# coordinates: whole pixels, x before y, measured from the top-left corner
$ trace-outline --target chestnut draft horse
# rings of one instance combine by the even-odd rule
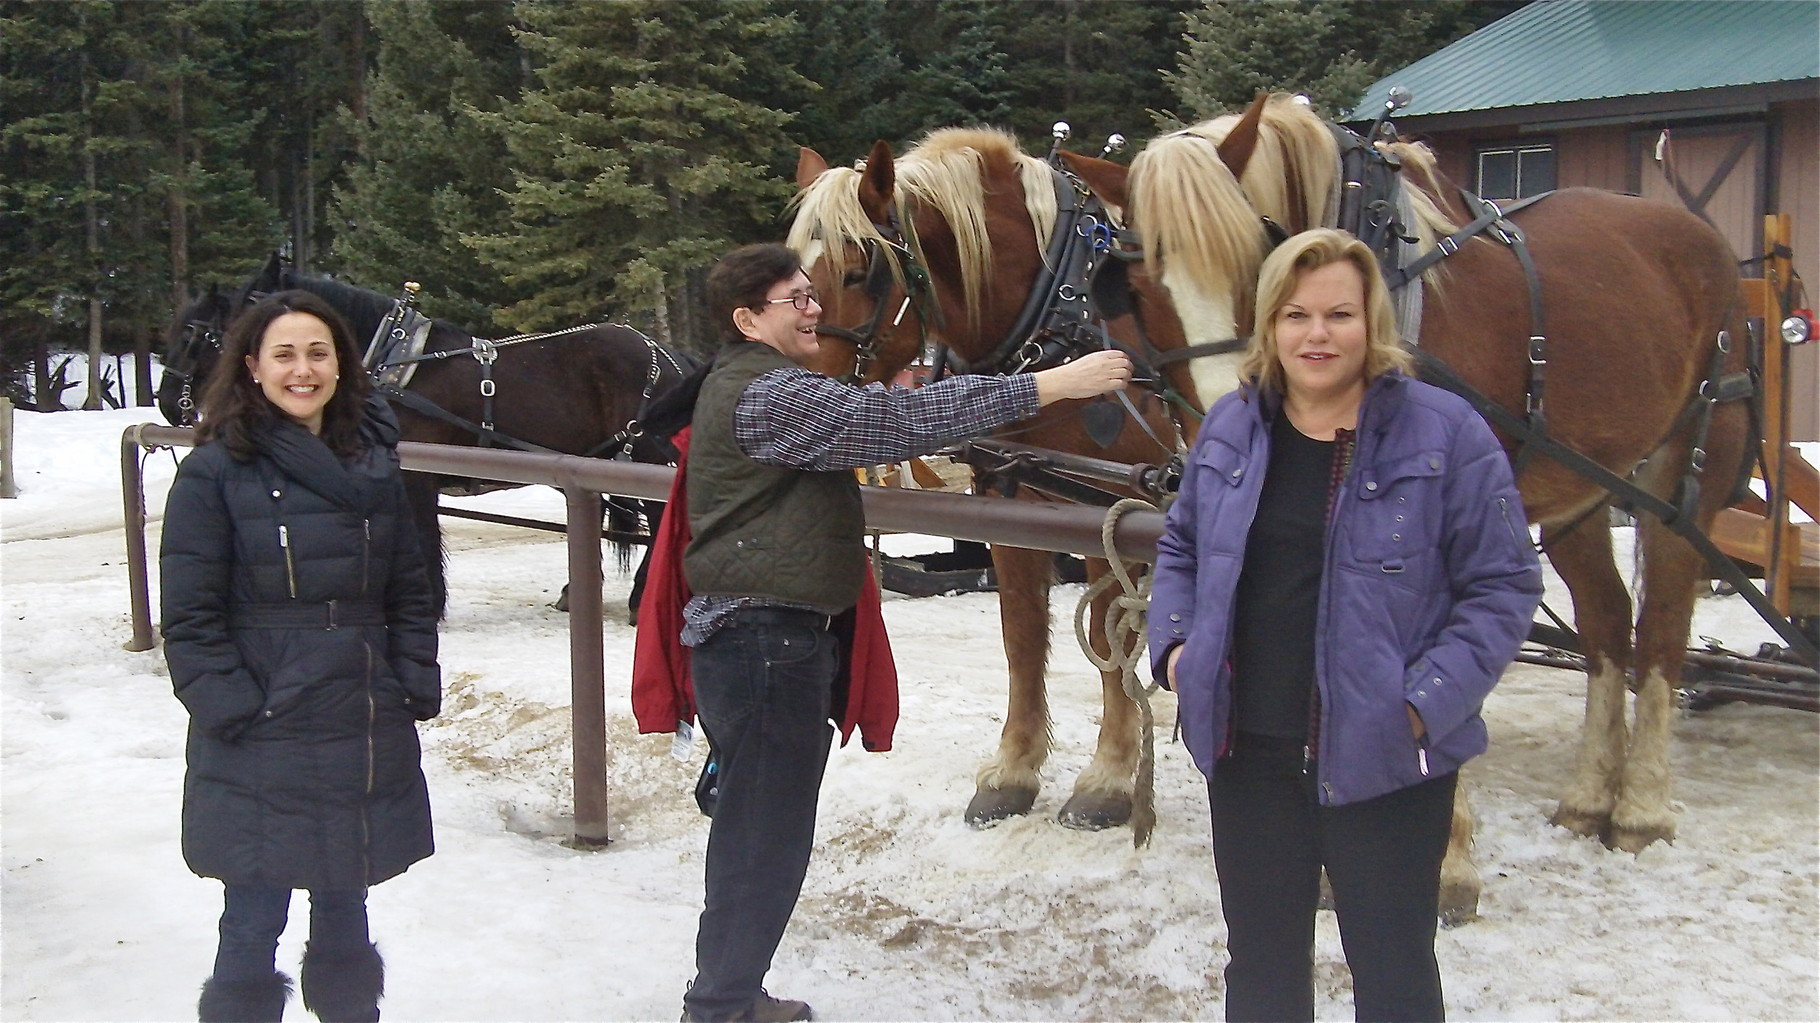
[[[598,324],[528,338],[486,342],[441,319],[418,322],[427,332],[422,358],[401,394],[390,396],[405,440],[456,445],[484,444],[602,457],[625,457],[658,465],[674,461],[674,449],[637,428],[651,400],[679,381],[692,365],[630,327]],[[172,425],[191,425],[194,415],[193,396],[216,362],[224,329],[256,296],[294,288],[318,294],[347,319],[358,342],[372,337],[383,323],[390,329],[397,301],[379,293],[323,276],[298,272],[275,257],[232,296],[212,288],[193,300],[169,329],[165,375],[159,390],[158,406]],[[440,612],[447,601],[437,497],[442,490],[465,491],[471,482],[416,472],[405,473],[406,492]],[[613,498],[605,502],[606,519],[616,537],[638,532],[642,522],[654,533],[663,503]],[[622,570],[629,564],[630,547],[617,537],[612,543]],[[641,563],[628,610],[635,616],[644,573]],[[483,374],[492,381],[493,399],[482,397]]]
[[[854,365],[861,379],[886,379],[920,352],[924,332],[946,346],[963,371],[995,373],[1041,368],[1070,354],[1029,348],[1019,327],[1034,285],[1040,280],[1064,199],[1085,199],[1086,193],[1046,162],[1023,154],[1012,137],[999,131],[951,128],[937,131],[899,157],[879,142],[861,168],[830,168],[818,154],[803,149],[790,243],[801,253],[824,303],[822,334],[844,343],[824,345],[834,374]],[[1009,705],[997,754],[980,768],[966,818],[976,825],[1025,813],[1034,806],[1051,741],[1044,678],[1049,649],[1052,554],[996,545],[992,547],[1010,681]],[[1130,406],[1109,398],[1058,403],[997,435],[1031,445],[1129,463],[1166,463],[1185,444],[1161,392],[1190,405],[1193,392],[1129,391]],[[1103,712],[1095,755],[1057,816],[1063,824],[1089,830],[1130,822],[1140,736],[1138,713],[1115,670],[1102,677]],[[1128,317],[1109,326],[1121,343],[1136,342]],[[1192,387],[1184,366],[1168,370],[1179,390]],[[1108,571],[1104,560],[1088,559],[1090,579]],[[1102,621],[1112,598],[1106,593],[1092,613]],[[1107,655],[1100,628],[1092,630],[1101,655]],[[1136,832],[1145,836],[1149,821],[1138,819]],[[1026,488],[1018,496],[1043,499]]]
[[[1401,165],[1376,222],[1400,207],[1407,234],[1396,267],[1478,218],[1506,237],[1473,236],[1421,275],[1418,347],[1425,377],[1474,389],[1499,406],[1486,412],[1515,458],[1522,495],[1550,560],[1569,590],[1590,675],[1576,775],[1552,816],[1554,823],[1631,853],[1676,834],[1670,799],[1669,731],[1702,560],[1690,543],[1652,515],[1640,515],[1641,608],[1632,630],[1632,600],[1615,563],[1606,507],[1614,495],[1557,460],[1582,455],[1658,499],[1632,495],[1643,506],[1672,508],[1704,533],[1739,484],[1749,442],[1748,412],[1741,402],[1716,404],[1722,381],[1736,386],[1746,359],[1746,324],[1737,260],[1717,231],[1685,209],[1586,187],[1563,189],[1501,216],[1442,179],[1426,146],[1394,141],[1378,147]],[[1107,201],[1127,206],[1152,274],[1164,282],[1190,338],[1229,339],[1247,331],[1256,276],[1268,248],[1265,216],[1290,233],[1342,221],[1342,142],[1344,138],[1293,97],[1260,97],[1244,115],[1223,117],[1153,140],[1129,168],[1081,157],[1068,162]],[[1235,385],[1231,364],[1200,359],[1195,374],[1207,401]],[[1525,427],[1571,448],[1564,456],[1521,443]],[[1626,680],[1635,691],[1633,724],[1625,726]],[[1516,253],[1526,246],[1534,282]]]

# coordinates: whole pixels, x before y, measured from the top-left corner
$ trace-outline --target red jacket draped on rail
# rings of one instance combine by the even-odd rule
[[[695,714],[690,667],[690,649],[680,643],[684,607],[692,596],[682,570],[682,555],[691,539],[685,486],[689,430],[684,429],[672,440],[679,452],[678,466],[662,522],[654,542],[636,630],[632,683],[632,706],[641,733],[675,732],[678,722],[693,722]],[[848,660],[836,683],[833,704],[844,746],[857,726],[865,749],[879,753],[890,750],[898,714],[897,674],[883,619],[879,596],[868,565],[868,577],[855,608],[835,618],[834,631],[841,640]]]

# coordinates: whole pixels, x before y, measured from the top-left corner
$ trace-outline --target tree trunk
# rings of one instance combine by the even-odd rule
[[[668,295],[665,276],[660,276],[654,287],[653,306],[656,340],[667,347],[670,343],[670,321]]]
[[[88,76],[88,61],[86,53],[83,58],[82,114],[89,144],[84,146],[82,159],[87,193],[84,200],[86,228],[86,247],[94,277],[90,283],[91,291],[88,302],[88,359],[87,374],[88,392],[83,405],[84,410],[98,410],[102,408],[100,391],[102,346],[101,253],[99,234],[99,214],[95,199],[98,192],[98,175],[93,145],[95,134]]]
[[[148,407],[155,404],[155,390],[151,371],[154,330],[142,320],[135,326],[135,385],[137,396],[135,404]]]
[[[171,120],[171,138],[172,184],[166,196],[169,220],[169,252],[171,275],[171,295],[173,312],[182,309],[188,299],[190,271],[188,248],[187,196],[188,182],[187,130],[184,77],[181,73],[173,77],[169,95],[169,112]],[[179,29],[177,44],[179,66],[186,47],[188,29]]]

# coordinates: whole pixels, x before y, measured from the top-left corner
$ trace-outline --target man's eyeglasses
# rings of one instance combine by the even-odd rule
[[[786,303],[792,304],[797,311],[807,311],[811,302],[819,303],[819,297],[814,290],[798,292],[793,292],[784,297],[764,300],[766,305]]]

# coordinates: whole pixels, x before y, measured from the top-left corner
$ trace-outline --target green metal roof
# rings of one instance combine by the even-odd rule
[[[1357,120],[1376,116],[1393,84],[1409,88],[1415,99],[1396,116],[1407,117],[1762,84],[1820,78],[1820,0],[1540,0],[1372,84],[1354,111]]]

